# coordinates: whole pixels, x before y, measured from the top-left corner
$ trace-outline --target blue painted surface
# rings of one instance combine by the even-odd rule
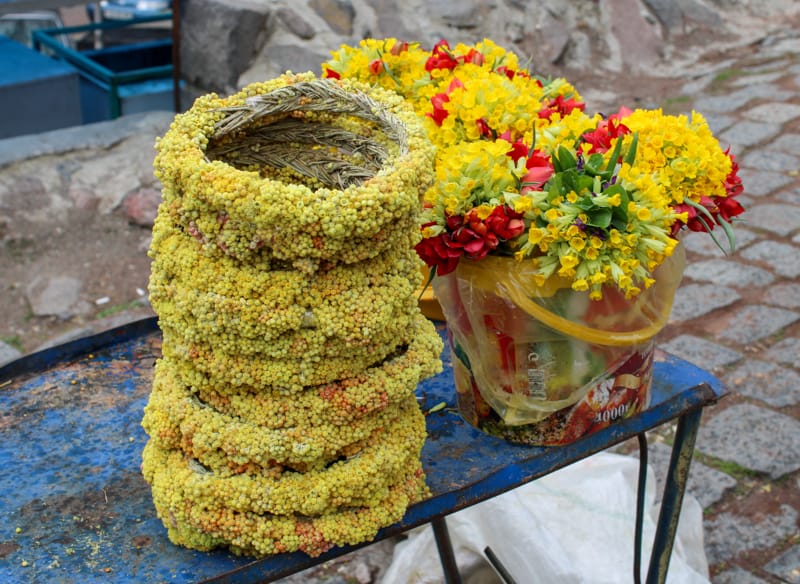
[[[20,43],[0,35],[0,111],[5,112],[0,123],[0,139],[26,134],[32,134],[81,124],[81,107],[79,99],[79,72],[70,65],[43,55]]]
[[[0,86],[7,86],[60,76],[73,75],[77,72],[72,66],[46,56],[0,34],[0,71]]]
[[[335,549],[314,560],[299,552],[259,561],[236,557],[224,552],[198,553],[171,545],[153,508],[149,488],[139,473],[141,452],[147,439],[139,423],[149,394],[153,365],[160,352],[160,336],[152,319],[42,352],[0,368],[0,547],[0,583],[61,582],[65,583],[120,582],[256,582],[278,577],[355,549]],[[379,539],[509,490],[708,403],[721,396],[724,390],[716,377],[670,355],[656,363],[652,406],[648,411],[570,445],[556,448],[538,448],[516,445],[480,433],[461,420],[456,411],[448,353],[444,351],[445,372],[419,386],[424,411],[445,400],[448,409],[428,415],[429,438],[423,450],[423,461],[433,497],[410,508],[402,522],[380,532]]]

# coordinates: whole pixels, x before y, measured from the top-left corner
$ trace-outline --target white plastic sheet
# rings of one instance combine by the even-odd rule
[[[475,566],[484,555],[483,551],[488,545],[518,584],[630,584],[633,580],[633,550],[638,464],[638,459],[610,453],[600,453],[510,492],[447,517],[447,522],[459,566]],[[684,501],[667,581],[674,584],[709,584],[708,567],[703,545],[702,510],[696,499],[687,493]],[[439,584],[444,579],[431,527],[427,526],[413,531],[408,539],[397,545],[392,562],[382,578],[381,584]],[[648,468],[642,554],[642,581],[646,575],[658,512],[655,504],[655,481],[652,469]],[[469,584],[501,582],[500,577],[488,576],[469,579]]]

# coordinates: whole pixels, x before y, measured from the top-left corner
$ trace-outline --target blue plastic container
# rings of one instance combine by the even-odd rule
[[[20,43],[0,35],[0,111],[5,112],[0,123],[0,139],[26,134],[38,133],[81,124],[82,118],[79,88],[80,79],[77,69],[70,64],[47,57]]]
[[[135,43],[81,52],[63,45],[58,39],[62,35],[125,27],[170,19],[172,15],[168,15],[138,19],[122,23],[110,22],[80,26],[36,31],[33,36],[35,46],[46,46],[60,59],[67,62],[77,69],[80,76],[80,95],[82,119],[83,124],[113,119],[123,115],[154,110],[172,110],[174,102],[174,87],[171,39]]]

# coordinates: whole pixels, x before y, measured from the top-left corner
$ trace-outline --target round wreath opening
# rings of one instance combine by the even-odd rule
[[[313,272],[322,260],[350,263],[370,258],[407,238],[417,225],[421,196],[433,178],[434,149],[419,118],[403,98],[392,92],[347,80],[316,79],[312,74],[287,74],[268,82],[255,84],[230,97],[205,96],[197,100],[189,111],[176,117],[168,133],[157,142],[156,175],[164,185],[164,213],[208,248],[249,262],[255,255],[289,261],[295,268]]]

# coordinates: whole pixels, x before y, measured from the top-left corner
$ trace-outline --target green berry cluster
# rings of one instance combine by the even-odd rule
[[[432,179],[433,149],[412,109],[393,93],[348,81],[336,83],[337,91],[361,92],[382,108],[381,115],[303,110],[251,117],[246,127],[220,134],[232,115],[282,90],[313,81],[311,75],[288,75],[250,86],[231,97],[204,96],[176,120],[157,144],[156,175],[163,183],[163,199],[152,233],[150,299],[163,333],[163,355],[155,367],[153,388],[141,422],[150,438],[143,452],[142,473],[151,487],[156,510],[174,543],[202,551],[225,546],[235,553],[257,557],[300,550],[315,556],[333,547],[372,540],[378,530],[401,519],[407,507],[428,494],[419,456],[426,436],[425,421],[414,392],[420,381],[439,372],[442,343],[433,325],[419,311],[415,292],[422,283],[422,266],[412,247],[419,241],[420,196]],[[342,168],[375,167],[370,176],[337,189],[317,176],[303,176],[302,167],[256,165],[247,157],[260,150],[252,136],[263,136],[274,150],[279,126],[306,131],[315,123],[336,141],[343,135],[357,144]],[[341,143],[308,147],[333,152]],[[378,156],[362,145],[373,140]],[[238,143],[250,139],[247,150]]]

